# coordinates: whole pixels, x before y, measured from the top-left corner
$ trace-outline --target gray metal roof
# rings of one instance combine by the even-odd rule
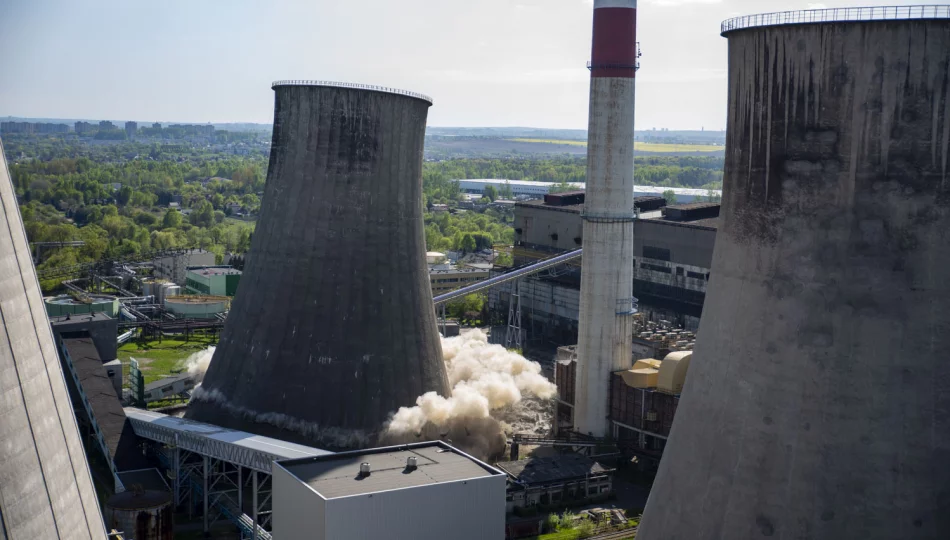
[[[182,448],[263,472],[271,473],[271,462],[282,459],[292,459],[329,454],[327,451],[279,440],[172,416],[156,412],[133,408],[126,408],[125,412],[138,436],[166,444],[175,444]]]
[[[586,477],[603,474],[612,470],[607,468],[587,457],[577,454],[564,454],[550,457],[522,459],[524,460],[497,463],[496,467],[504,471],[515,480],[529,484],[542,484]]]
[[[307,460],[278,463],[301,481],[307,484],[325,499],[331,499],[441,483],[468,480],[493,476],[501,473],[467,455],[435,442],[431,446],[419,445],[392,448],[381,451],[351,452]],[[364,477],[359,477],[360,465],[363,461],[371,464],[371,475]],[[417,457],[417,469],[407,471],[407,459],[410,455]]]

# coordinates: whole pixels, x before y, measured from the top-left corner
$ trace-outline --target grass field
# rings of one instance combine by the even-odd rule
[[[182,339],[165,338],[161,342],[153,341],[142,344],[133,341],[122,345],[118,350],[119,359],[123,362],[123,371],[127,371],[129,359],[133,357],[137,359],[144,376],[146,384],[162,378],[184,367],[184,361],[193,354],[216,344],[217,339],[198,335],[192,335],[191,340],[186,342]]]
[[[710,145],[666,144],[662,143],[653,143],[635,142],[635,149],[646,152],[667,153],[700,152],[715,152],[724,150],[724,146]],[[509,140],[516,142],[559,145],[578,146],[586,146],[586,141],[572,140],[544,139],[517,138]]]

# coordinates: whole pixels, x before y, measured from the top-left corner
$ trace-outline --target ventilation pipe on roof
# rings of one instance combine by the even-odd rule
[[[359,477],[364,478],[370,476],[371,472],[371,466],[369,462],[362,462],[360,465]]]

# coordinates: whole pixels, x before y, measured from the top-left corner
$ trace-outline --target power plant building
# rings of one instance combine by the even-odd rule
[[[504,538],[506,474],[441,442],[427,442],[400,446],[334,454],[275,463],[273,470],[274,538],[311,538],[315,540],[345,540],[361,538],[392,538],[420,540],[479,540],[489,538]]]
[[[950,5],[823,10],[760,15],[726,21],[721,29],[729,44],[729,103],[723,207],[702,324],[675,421],[637,536],[638,540],[792,538],[906,540],[950,538],[950,361],[950,280],[950,210]]]
[[[668,320],[692,332],[698,328],[706,293],[718,223],[718,205],[713,203],[695,203],[670,207],[660,197],[636,197],[635,206],[639,218],[634,221],[634,257],[632,263],[633,294],[639,301],[639,311],[653,320]],[[522,280],[520,286],[524,332],[529,343],[549,343],[559,346],[577,343],[581,271],[579,263],[560,267],[555,275],[532,276]],[[563,253],[584,247],[581,214],[584,208],[584,193],[565,204],[560,195],[549,195],[545,200],[518,202],[515,209],[515,243],[513,254],[515,266],[529,264]],[[510,287],[498,287],[488,291],[489,307],[496,314],[507,314],[510,298]]]
[[[47,317],[17,201],[0,143],[0,322],[4,330],[0,339],[0,456],[0,538],[7,540],[30,540],[40,538],[106,539],[106,535],[96,494]]]
[[[426,116],[432,100],[422,95],[390,89],[340,83],[291,81],[274,83],[276,97],[273,141],[263,205],[243,276],[217,348],[201,387],[196,390],[187,416],[208,423],[322,447],[359,448],[371,445],[390,414],[430,391],[448,396],[449,388],[433,307],[424,239],[421,173]]]

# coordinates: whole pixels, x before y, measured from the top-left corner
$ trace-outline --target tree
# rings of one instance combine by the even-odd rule
[[[498,194],[502,199],[510,200],[514,198],[513,192],[509,182],[507,180],[504,185],[499,190]]]
[[[198,204],[196,208],[194,208],[189,218],[190,223],[195,226],[207,228],[212,226],[214,223],[214,210],[212,205],[209,201],[205,200]]]
[[[484,194],[492,203],[498,198],[498,194],[496,188],[488,183],[484,189]]]
[[[117,192],[115,197],[116,201],[120,206],[124,206],[128,204],[131,200],[133,195],[133,190],[131,186],[126,185],[121,188]]]
[[[180,227],[182,223],[182,217],[179,211],[172,209],[168,209],[165,214],[162,221],[162,227],[165,229],[172,229]]]
[[[474,238],[471,233],[463,233],[458,248],[465,253],[469,253],[476,250],[476,243]]]
[[[663,192],[663,197],[666,201],[667,205],[675,205],[677,198],[675,192],[672,190],[667,190]]]
[[[135,215],[134,219],[137,224],[147,227],[151,227],[155,225],[158,219],[153,215],[147,212],[139,212]]]

